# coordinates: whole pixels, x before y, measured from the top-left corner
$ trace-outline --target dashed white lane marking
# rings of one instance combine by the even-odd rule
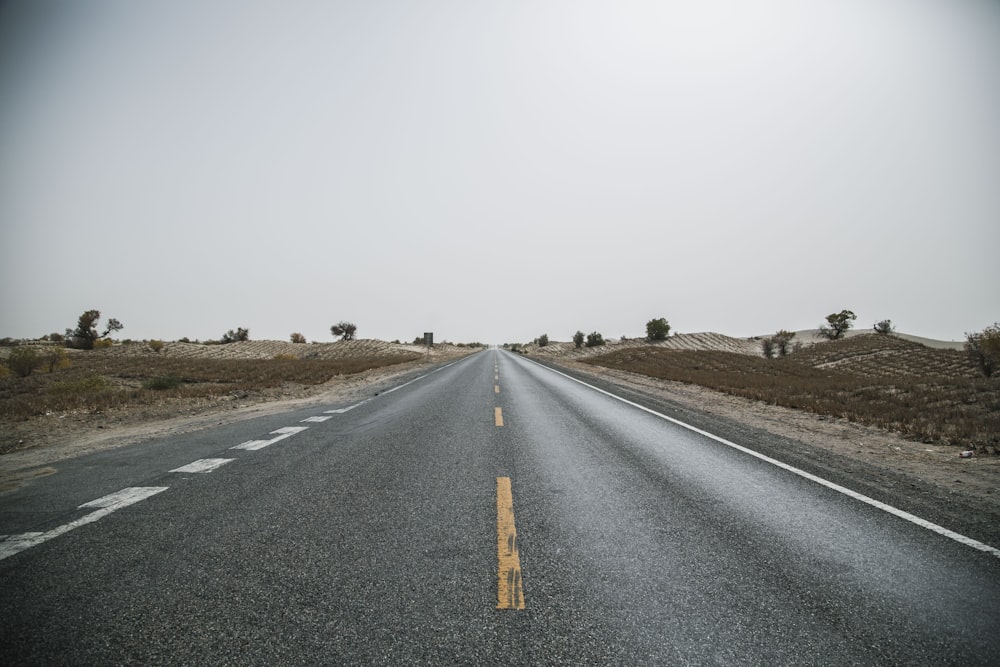
[[[212,458],[210,459],[200,459],[189,464],[169,471],[176,473],[205,473],[210,472],[235,459],[224,459]]]
[[[250,440],[230,448],[232,449],[241,449],[251,451],[255,451],[263,448],[290,437],[295,434],[308,429],[308,427],[285,427],[271,432],[272,435],[277,434],[277,437],[267,440]]]
[[[313,416],[302,420],[301,419],[301,423],[321,423],[326,421],[332,418],[331,416]]]
[[[348,407],[325,411],[324,414],[342,414],[361,406],[368,402],[367,400],[348,406]]]
[[[775,459],[715,435],[711,433],[628,400],[532,360],[525,360],[607,396],[686,429],[756,458],[885,512],[962,544],[991,555],[1000,559],[1000,549],[975,540],[900,509],[877,500]]]
[[[97,521],[117,510],[140,501],[166,490],[170,487],[130,487],[81,505],[77,509],[96,508],[96,510],[78,519],[46,532],[33,532],[9,536],[0,543],[0,560],[64,534],[78,527]]]

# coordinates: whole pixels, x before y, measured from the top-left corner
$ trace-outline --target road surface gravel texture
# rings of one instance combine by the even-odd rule
[[[912,523],[501,350],[490,350],[373,388],[368,400],[275,415],[63,461],[57,472],[0,498],[0,659],[5,664],[500,664],[745,665],[1000,664],[1000,558]]]

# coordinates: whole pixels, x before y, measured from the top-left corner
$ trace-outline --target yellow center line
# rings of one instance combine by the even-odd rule
[[[497,542],[498,568],[497,609],[524,609],[525,605],[522,584],[521,570],[512,502],[511,481],[509,477],[498,477],[496,481],[497,489],[496,501],[497,505]]]
[[[501,407],[495,407],[495,422],[496,426],[501,427],[504,425],[502,411]]]

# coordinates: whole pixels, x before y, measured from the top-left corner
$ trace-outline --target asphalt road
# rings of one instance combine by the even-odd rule
[[[4,664],[714,664],[735,665],[1000,664],[1000,552],[976,548],[605,394],[515,355],[491,350],[373,390],[367,402],[286,413],[59,463],[59,470],[0,500],[0,661]]]

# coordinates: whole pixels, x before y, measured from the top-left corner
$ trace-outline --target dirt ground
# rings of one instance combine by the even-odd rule
[[[347,402],[369,396],[374,385],[445,359],[437,356],[335,379],[317,387],[296,386],[212,399],[197,399],[98,414],[52,415],[5,426],[6,436],[18,439],[24,448],[0,457],[0,492],[9,492],[30,479],[55,472],[53,465],[61,460],[104,449],[127,446],[153,438],[179,434],[315,404]],[[873,467],[895,471],[964,496],[977,506],[1000,513],[1000,457],[960,458],[955,448],[920,443],[880,430],[836,419],[747,400],[698,387],[560,359],[559,364],[593,377],[597,377],[698,410],[736,420],[748,426],[804,442]]]

